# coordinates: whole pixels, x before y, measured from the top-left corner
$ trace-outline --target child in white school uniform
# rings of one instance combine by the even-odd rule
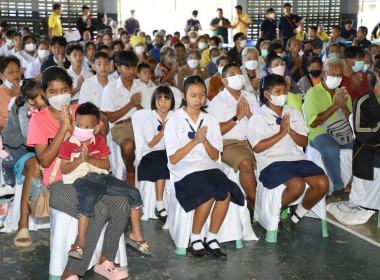
[[[220,128],[217,120],[205,111],[206,93],[206,87],[203,80],[198,76],[189,76],[184,82],[182,97],[183,98],[182,107],[172,115],[166,124],[164,138],[169,161],[167,166],[172,174],[177,200],[186,212],[194,210],[194,215],[192,229],[188,251],[198,257],[211,253],[213,257],[226,259],[227,254],[222,251],[216,237],[227,212],[230,201],[240,206],[244,205],[244,197],[237,184],[229,180],[221,170],[221,166],[218,162],[223,146]],[[201,231],[215,201],[215,205],[211,214],[211,221],[207,236],[203,242],[200,236]]]
[[[143,156],[138,167],[138,181],[146,181],[155,182],[156,198],[156,205],[155,214],[161,221],[165,222],[167,217],[167,213],[163,203],[163,196],[165,185],[165,180],[170,178],[167,166],[168,161],[165,147],[164,136],[165,125],[168,119],[173,113],[175,106],[175,102],[173,94],[171,90],[168,86],[158,86],[155,90],[152,97],[151,104],[152,113],[146,118],[144,125],[141,130],[144,140],[141,150]]]
[[[262,79],[260,96],[260,100],[263,104],[260,108],[252,117],[249,121],[248,128],[248,139],[252,147],[257,163],[257,167],[260,172],[259,180],[263,183],[264,187],[269,189],[273,189],[282,184],[287,187],[282,194],[281,202],[283,207],[296,200],[304,193],[306,182],[310,187],[294,213],[281,223],[286,231],[291,232],[295,230],[295,226],[306,213],[323,198],[328,188],[328,180],[323,170],[311,161],[305,160],[305,156],[302,148],[307,146],[308,140],[307,135],[308,131],[302,115],[299,111],[285,104],[287,99],[287,84],[285,78],[279,75],[269,74]]]

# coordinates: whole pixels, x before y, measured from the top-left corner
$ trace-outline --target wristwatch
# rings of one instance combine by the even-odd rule
[[[236,115],[231,119],[237,124],[240,122],[237,116]]]

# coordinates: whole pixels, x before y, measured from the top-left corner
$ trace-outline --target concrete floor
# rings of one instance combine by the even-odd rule
[[[380,251],[378,247],[353,235],[329,223],[329,238],[322,238],[320,220],[305,218],[299,224],[296,234],[290,235],[280,232],[278,236],[278,243],[265,243],[265,230],[255,223],[254,230],[261,239],[256,242],[244,242],[244,248],[237,250],[234,242],[221,244],[228,254],[228,261],[215,260],[209,257],[201,259],[197,259],[191,256],[179,256],[174,253],[175,248],[167,230],[162,230],[160,221],[151,221],[142,223],[142,231],[149,242],[154,256],[146,258],[127,248],[130,279],[138,280],[149,279],[171,279],[175,280],[194,279],[305,279],[380,279]],[[0,234],[0,258],[3,262],[0,266],[0,280],[37,279],[48,279],[49,255],[49,230],[41,230],[37,232],[32,232],[33,246],[29,248],[20,249],[13,246],[13,234]],[[84,279],[104,280],[104,278],[89,270]],[[380,229],[376,229],[378,234]]]

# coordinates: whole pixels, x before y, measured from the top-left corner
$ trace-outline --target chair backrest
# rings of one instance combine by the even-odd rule
[[[141,105],[144,109],[151,109],[151,101],[154,90],[158,87],[157,86],[153,86],[149,88],[148,87],[145,91],[144,89]]]
[[[171,86],[170,87],[173,93],[175,101],[175,109],[177,109],[181,106],[182,100],[181,92],[178,88]]]
[[[352,112],[349,116],[349,121],[353,134],[354,139],[355,137],[354,128],[353,119],[353,115]]]
[[[208,94],[209,85],[211,77],[210,77],[205,80],[206,90]]]
[[[134,133],[135,143],[136,159],[141,160],[142,156],[141,155],[141,147],[144,140],[141,131],[141,127],[143,126],[148,115],[151,114],[151,110],[146,109],[142,109],[135,112],[132,116],[132,124]]]

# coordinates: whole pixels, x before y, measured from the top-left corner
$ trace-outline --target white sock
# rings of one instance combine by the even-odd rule
[[[195,242],[193,241],[199,240],[201,239],[201,235],[199,234],[195,234],[191,233],[190,239],[190,243]],[[198,243],[194,243],[193,248],[193,249],[198,250],[202,249],[204,248],[202,243],[200,242],[196,242]]]
[[[206,244],[207,243],[212,240],[216,239],[216,237],[217,235],[210,232],[208,232],[206,240]],[[217,242],[213,242],[208,246],[212,249],[220,248]]]
[[[163,201],[156,201],[156,208],[159,212],[160,211],[163,209],[164,209],[164,205]],[[167,214],[166,210],[161,213],[162,216],[166,216]]]
[[[297,207],[296,212],[295,212],[297,215],[298,216],[294,215],[293,214],[291,218],[294,223],[298,223],[300,218],[301,218],[306,215],[306,213],[310,210],[306,210],[302,205],[302,203],[300,203]]]

